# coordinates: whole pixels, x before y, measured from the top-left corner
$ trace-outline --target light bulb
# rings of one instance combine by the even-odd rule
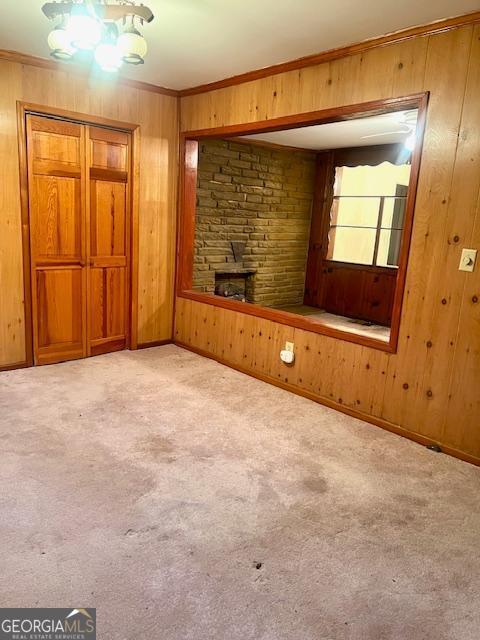
[[[144,37],[132,26],[123,32],[119,37],[117,41],[117,45],[124,61],[131,64],[143,64],[145,56],[147,52],[147,43]]]
[[[416,139],[415,131],[414,131],[405,139],[404,143],[404,147],[408,150],[413,151],[415,147]]]
[[[76,51],[75,47],[72,46],[69,36],[63,26],[59,25],[54,28],[50,33],[47,41],[50,48],[52,50],[51,55],[57,59],[66,60],[70,59]]]
[[[112,43],[100,43],[95,50],[95,59],[96,61],[103,71],[112,72],[117,72],[122,65],[122,56],[116,44]]]
[[[100,42],[102,34],[102,25],[100,21],[93,16],[89,14],[84,5],[75,5],[71,13],[66,30],[71,44],[78,49],[91,50]]]

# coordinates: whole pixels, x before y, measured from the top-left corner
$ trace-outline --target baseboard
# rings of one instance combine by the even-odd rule
[[[169,344],[173,344],[173,340],[171,339],[165,339],[167,340],[162,340],[149,342],[139,343],[137,345],[137,349],[144,349],[154,347],[163,346]]]
[[[26,361],[22,361],[22,362],[13,363],[8,365],[0,365],[0,372],[13,370],[25,368],[32,366],[32,364]]]
[[[424,446],[435,444],[439,446],[443,453],[480,467],[480,458],[448,446],[406,429],[398,425],[328,399],[290,383],[275,379],[265,374],[251,370],[243,366],[231,363],[224,359],[211,353],[180,341],[173,341],[177,346],[216,361],[224,365],[265,382],[281,388],[338,411],[413,441]]]
[[[6,365],[0,365],[0,372],[26,368],[33,366],[33,364],[27,361],[18,362]],[[168,344],[173,344],[173,339],[162,340],[142,343],[139,343],[135,349],[144,349],[152,347],[162,346]]]

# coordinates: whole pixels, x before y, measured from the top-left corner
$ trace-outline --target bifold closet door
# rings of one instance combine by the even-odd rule
[[[89,303],[89,335],[88,348],[89,354],[95,355],[125,348],[128,342],[129,326],[129,249],[130,243],[129,198],[130,135],[124,132],[88,126],[87,133],[90,202],[89,221]]]
[[[86,355],[86,274],[85,179],[83,168],[84,163],[85,131],[83,125],[30,115],[27,118],[27,135],[30,229],[34,358],[37,365],[82,357]]]
[[[44,364],[79,358],[122,349],[128,345],[129,333],[130,185],[129,181],[130,151],[130,135],[124,132],[34,115],[27,115],[27,144],[31,258],[34,364]]]

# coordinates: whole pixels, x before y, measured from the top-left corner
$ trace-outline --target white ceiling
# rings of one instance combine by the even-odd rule
[[[243,138],[269,142],[280,145],[315,150],[322,150],[399,143],[404,142],[411,133],[416,122],[417,109],[408,111],[392,112],[380,115],[357,119],[293,129],[243,136]]]
[[[279,0],[143,0],[154,12],[155,20],[143,28],[150,48],[143,68],[129,68],[124,75],[144,81],[177,89],[189,87],[348,44],[396,30],[480,9],[479,0]],[[0,48],[45,57],[50,56],[46,41],[51,25],[40,10],[45,0],[4,0],[0,30]]]

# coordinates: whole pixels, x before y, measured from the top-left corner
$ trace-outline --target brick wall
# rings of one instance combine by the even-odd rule
[[[247,289],[248,301],[268,306],[300,305],[303,301],[308,241],[314,185],[315,153],[276,149],[252,144],[220,140],[199,142],[199,154],[193,288],[213,293],[215,285],[215,271],[235,269],[241,267],[257,271],[249,279]],[[242,264],[235,263],[231,241],[246,241]]]

